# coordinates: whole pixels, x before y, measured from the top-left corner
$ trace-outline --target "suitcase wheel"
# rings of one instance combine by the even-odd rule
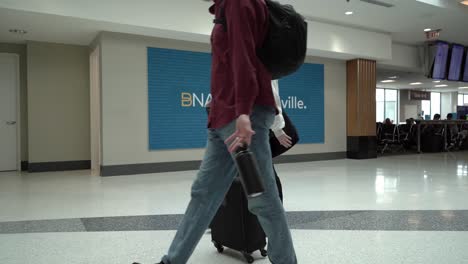
[[[266,257],[267,255],[267,251],[264,249],[260,249],[260,252],[263,257]]]
[[[246,252],[242,252],[242,253],[244,257],[248,263],[252,263],[254,262],[254,258],[248,253]]]
[[[215,241],[213,241],[213,243],[219,253],[222,253],[224,251],[224,247],[219,243]]]

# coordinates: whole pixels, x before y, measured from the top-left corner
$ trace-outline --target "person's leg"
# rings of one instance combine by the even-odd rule
[[[256,158],[261,176],[262,176],[265,184],[265,193],[257,197],[248,199],[249,206],[249,210],[256,215],[268,238],[268,255],[272,264],[296,264],[297,262],[290,231],[287,224],[284,209],[279,197],[277,186],[274,176],[270,145],[269,144],[269,129],[274,119],[275,112],[273,108],[256,106],[251,117],[252,128],[255,132],[250,149],[254,154]]]
[[[237,172],[236,168],[224,142],[224,139],[220,137],[218,131],[210,129],[206,152],[196,179],[192,185],[190,202],[174,239],[170,247],[167,255],[163,257],[162,261],[166,264],[185,264],[187,262],[222,202],[224,197],[232,182]],[[223,131],[229,131],[234,132],[234,122],[225,127]]]
[[[278,176],[275,168],[273,164],[273,170],[275,178],[275,180],[279,194],[279,195],[281,202],[283,202],[283,198],[282,185],[280,180]]]

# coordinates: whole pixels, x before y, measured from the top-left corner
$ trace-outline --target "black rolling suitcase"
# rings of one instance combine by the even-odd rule
[[[251,213],[248,209],[248,205],[246,197],[239,179],[237,177],[233,182],[222,204],[216,214],[210,225],[213,245],[217,248],[218,252],[222,253],[225,247],[241,252],[248,263],[253,263],[254,260],[251,254],[255,251],[259,250],[262,256],[267,257],[267,251],[265,250],[266,242],[266,236],[256,216]],[[285,128],[282,129],[292,138],[293,146],[300,140],[296,129],[283,109],[283,116],[285,120]],[[278,156],[290,149],[284,148],[278,141],[272,132],[270,134],[270,145],[273,157]],[[273,168],[280,199],[283,201],[282,184],[276,172]]]
[[[211,229],[212,241],[218,252],[222,253],[225,247],[241,252],[248,263],[253,263],[254,259],[251,254],[255,251],[259,250],[262,256],[267,256],[267,251],[265,250],[266,242],[266,236],[256,216],[251,213],[248,209],[248,203],[239,179],[237,177],[232,184],[222,204],[210,225]],[[278,177],[276,176],[277,185],[282,199],[281,184]]]

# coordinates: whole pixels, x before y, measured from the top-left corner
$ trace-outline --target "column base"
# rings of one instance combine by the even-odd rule
[[[376,136],[347,136],[347,158],[352,159],[370,159],[377,158],[377,140]]]

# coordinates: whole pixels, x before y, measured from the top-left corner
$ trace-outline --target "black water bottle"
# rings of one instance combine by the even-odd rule
[[[240,178],[244,191],[250,198],[259,196],[263,194],[265,190],[264,188],[264,184],[259,172],[257,163],[254,156],[252,152],[245,147],[242,147],[236,150],[235,159],[239,174]]]

